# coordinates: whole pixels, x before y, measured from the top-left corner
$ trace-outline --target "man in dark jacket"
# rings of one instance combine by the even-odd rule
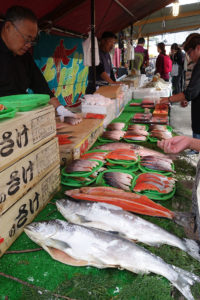
[[[92,83],[93,81],[93,72],[92,67],[89,67],[88,81],[88,85],[86,90],[86,94],[91,94],[95,92],[97,87],[100,86],[111,84],[119,84],[119,82],[116,82],[113,71],[111,58],[109,52],[114,48],[117,38],[115,34],[111,32],[104,32],[102,35],[99,46],[99,51],[100,63],[96,68],[96,88],[94,88]]]
[[[166,103],[181,102],[185,101],[190,102],[191,100],[191,116],[193,135],[194,138],[200,139],[200,123],[199,119],[200,103],[200,34],[194,36],[189,39],[186,39],[186,41],[184,44],[184,49],[187,54],[190,58],[195,64],[189,84],[186,89],[182,92],[178,94],[171,96],[167,98],[163,98],[160,102],[161,103]]]
[[[1,68],[0,77],[0,96],[5,96],[21,94],[26,94],[29,87],[35,93],[48,94],[50,97],[50,103],[55,107],[62,120],[66,116],[71,116],[76,117],[76,115],[72,113],[64,107],[54,95],[50,89],[43,75],[35,63],[32,56],[28,51],[35,43],[38,35],[38,28],[37,19],[34,13],[30,9],[19,6],[13,6],[8,9],[5,16],[5,20],[0,33],[0,64]]]

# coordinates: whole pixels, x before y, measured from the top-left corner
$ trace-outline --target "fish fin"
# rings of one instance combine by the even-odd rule
[[[200,278],[194,274],[190,272],[184,270],[175,266],[172,266],[175,271],[177,274],[176,278],[171,279],[169,278],[168,278],[177,289],[184,295],[186,299],[190,300],[194,300],[194,299],[191,292],[190,287],[191,286],[196,282],[200,282]]]
[[[85,216],[78,214],[76,214],[76,215],[79,219],[81,223],[89,223],[92,222],[85,217]]]
[[[184,227],[188,227],[188,224],[194,223],[194,216],[195,218],[194,214],[193,214],[189,212],[174,212],[174,217],[173,219],[175,223]]]
[[[51,239],[55,244],[56,245],[60,246],[57,248],[60,248],[64,250],[64,249],[71,248],[69,244],[63,241],[55,239]]]
[[[72,257],[63,251],[53,247],[48,247],[48,252],[51,256],[54,259],[63,263],[68,264],[66,265],[79,266],[87,266],[88,264],[88,262],[83,260],[78,260]]]

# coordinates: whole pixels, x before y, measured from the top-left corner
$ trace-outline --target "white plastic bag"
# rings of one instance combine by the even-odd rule
[[[177,63],[173,63],[172,67],[171,76],[173,77],[174,76],[178,76],[179,71],[179,67]]]
[[[84,66],[92,66],[91,48],[91,32],[89,32],[89,37],[83,42],[82,43],[83,50],[84,54]],[[96,66],[99,65],[100,61],[99,56],[99,49],[97,39],[95,36],[95,64]]]

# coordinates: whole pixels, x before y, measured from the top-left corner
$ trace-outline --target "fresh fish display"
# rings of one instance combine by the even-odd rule
[[[169,177],[156,173],[142,173],[144,174],[140,174],[136,180],[136,183],[133,190],[136,192],[149,191],[156,191],[160,193],[166,193],[164,194],[170,193],[173,189],[175,185],[175,181],[176,181],[173,177]]]
[[[114,130],[110,131],[105,131],[102,135],[101,137],[107,139],[119,141],[124,135],[125,133],[125,131],[117,130]]]
[[[167,130],[167,126],[166,125],[152,124],[150,127],[150,131],[156,130],[163,131]]]
[[[82,118],[81,117],[77,118],[71,117],[64,117],[64,122],[69,124],[72,125],[76,125],[80,123],[81,121],[82,123]]]
[[[103,176],[104,179],[107,184],[114,187],[124,190],[128,190],[129,192],[132,183],[133,177],[133,176],[127,173],[119,172],[105,172]]]
[[[127,130],[126,134],[130,133],[131,134],[142,135],[147,136],[149,135],[148,131],[144,128],[140,128],[142,129],[136,127],[135,129],[134,126],[136,125],[138,124],[136,124],[134,125],[129,125],[128,128],[128,132]],[[139,125],[139,126],[143,127],[140,125]]]
[[[142,157],[140,161],[140,165],[141,165],[147,168],[154,170],[170,172],[175,172],[172,168],[172,161],[173,160],[160,157],[152,156],[153,155],[150,155]]]
[[[165,158],[169,157],[165,154],[151,149],[141,146],[137,145],[133,143],[129,144],[129,143],[116,142],[114,143],[109,143],[97,146],[95,149],[108,150],[125,149],[127,149],[134,150],[137,155],[142,156],[153,155]]]
[[[32,240],[38,244],[49,253],[52,258],[66,264],[74,266],[93,266],[98,268],[117,267],[128,270],[135,273],[146,274],[151,272],[165,277],[189,300],[194,300],[189,287],[196,282],[200,282],[200,278],[194,274],[164,262],[164,260],[132,242],[119,236],[119,235],[101,230],[78,225],[59,220],[50,220],[50,221],[34,223],[27,225],[24,230],[31,240]]]
[[[151,131],[150,136],[157,138],[160,140],[164,139],[168,139],[172,137],[172,133],[168,130],[159,130],[155,129]]]
[[[128,130],[146,130],[146,125],[134,124],[132,124],[128,126]]]
[[[181,239],[158,226],[120,208],[120,207],[105,203],[84,201],[67,199],[56,200],[56,205],[61,214],[70,222],[89,227],[93,227],[109,231],[117,232],[121,236],[131,240],[141,242],[148,245],[157,247],[164,244],[176,247],[186,252],[194,258],[200,261],[200,246],[196,241],[188,239]]]
[[[117,149],[115,150],[114,150],[110,152],[106,155],[106,159],[117,160],[135,161],[137,160],[137,156],[134,150],[124,149]]]
[[[121,122],[115,122],[117,123],[112,123],[107,126],[107,129],[110,130],[121,130],[125,127],[125,123]]]
[[[146,141],[147,137],[148,136],[136,134],[132,131],[127,131],[124,136],[124,139],[128,139],[138,141]]]
[[[107,156],[108,152],[90,152],[88,153],[84,153],[86,154],[81,155],[80,159],[89,160],[87,159],[92,159],[96,160],[105,161],[105,157]]]
[[[152,117],[152,114],[150,113],[135,113],[135,114],[132,120],[134,122],[149,123]]]
[[[75,160],[67,166],[66,166],[65,170],[67,173],[78,172],[88,172],[93,171],[91,170],[99,165],[100,164],[96,161],[88,160],[78,159],[76,160]]]
[[[144,195],[139,195],[135,193],[131,192],[127,192],[120,189],[115,188],[111,187],[100,186],[96,187],[83,187],[78,189],[74,189],[65,191],[66,195],[76,199],[91,201],[103,202],[115,205],[120,207],[125,210],[141,214],[153,216],[162,217],[173,219],[175,215],[173,212],[159,204],[156,203]]]

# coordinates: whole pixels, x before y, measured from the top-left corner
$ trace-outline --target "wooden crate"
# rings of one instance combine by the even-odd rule
[[[72,160],[80,158],[80,155],[84,153],[86,151],[94,144],[98,137],[99,136],[103,133],[103,120],[95,119],[82,119],[84,120],[80,123],[74,126],[66,124],[66,127],[58,131],[59,133],[64,132],[68,132],[68,134],[73,137],[70,139],[72,143],[64,145],[59,145],[60,153],[61,165],[65,165],[66,163],[70,163]]]
[[[98,87],[100,88],[94,93],[96,94],[100,94],[105,97],[107,97],[111,99],[115,99],[118,98],[122,91],[121,88],[122,87],[118,84],[114,85],[110,85]]]
[[[26,156],[12,165],[0,172],[0,215],[4,212],[20,198],[32,187],[51,170],[60,162],[58,142],[56,137],[54,139],[41,146],[37,149]]]
[[[27,154],[31,152],[38,147],[54,137],[56,133],[55,110],[52,105],[48,105],[42,108],[27,112],[17,113],[15,118],[7,120],[0,121],[0,171],[4,169]]]
[[[0,258],[4,253],[11,245],[22,232],[25,225],[32,222],[35,217],[44,207],[53,196],[55,192],[59,190],[60,182],[60,168],[58,164],[57,167],[49,173],[34,187],[11,207],[2,215],[0,217]]]

